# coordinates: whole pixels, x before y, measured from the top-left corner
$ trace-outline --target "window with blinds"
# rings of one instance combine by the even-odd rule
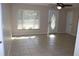
[[[20,10],[18,11],[17,24],[17,29],[40,29],[40,11],[38,10]]]

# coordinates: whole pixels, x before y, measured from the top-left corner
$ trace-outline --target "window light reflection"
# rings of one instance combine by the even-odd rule
[[[28,37],[23,36],[21,37],[11,37],[12,40],[17,39],[27,39],[31,38],[32,39],[36,38],[36,36],[26,36]]]
[[[53,35],[49,35],[50,38],[55,38],[55,35],[51,34]]]

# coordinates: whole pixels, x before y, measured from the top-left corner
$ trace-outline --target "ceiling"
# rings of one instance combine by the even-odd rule
[[[56,6],[56,3],[27,3],[31,5],[36,5],[47,6]],[[71,7],[79,7],[79,3],[63,3],[65,4],[69,4],[74,5]]]

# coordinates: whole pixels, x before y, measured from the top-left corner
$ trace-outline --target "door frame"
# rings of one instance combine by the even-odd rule
[[[58,24],[59,12],[58,10],[54,10],[50,9],[48,13],[48,34],[51,33],[57,33],[58,29]],[[52,14],[53,16],[53,12],[56,16],[56,20],[57,18],[56,23],[56,27],[53,31],[51,27],[50,29],[51,23],[50,25],[51,21],[50,23],[51,18],[50,20],[51,16]],[[50,15],[50,13],[51,13],[51,14]]]

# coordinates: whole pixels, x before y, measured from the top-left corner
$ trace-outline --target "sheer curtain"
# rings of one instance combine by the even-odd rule
[[[40,14],[39,10],[19,10],[18,13],[17,25],[17,29],[40,29]]]

